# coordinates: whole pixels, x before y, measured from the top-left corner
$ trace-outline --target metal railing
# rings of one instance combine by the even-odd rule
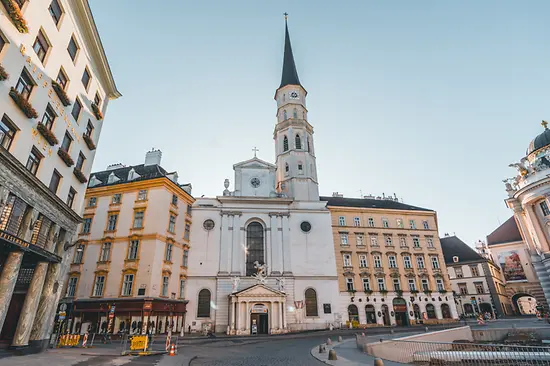
[[[373,355],[396,362],[418,365],[511,365],[517,366],[530,365],[550,365],[550,347],[510,345],[506,344],[496,344],[429,342],[393,340],[384,342],[386,347],[382,349],[377,347]]]

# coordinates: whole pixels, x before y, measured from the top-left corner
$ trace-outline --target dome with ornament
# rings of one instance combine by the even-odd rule
[[[526,155],[529,155],[534,152],[542,148],[546,147],[550,145],[550,129],[548,129],[548,122],[547,122],[543,120],[541,124],[544,128],[544,131],[533,139],[529,145],[527,150]]]

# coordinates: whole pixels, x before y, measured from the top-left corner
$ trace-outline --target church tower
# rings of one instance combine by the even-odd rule
[[[275,99],[277,103],[277,123],[275,127],[274,134],[276,153],[277,181],[277,191],[300,201],[319,201],[319,194],[315,153],[313,139],[313,128],[308,122],[306,103],[307,92],[299,80],[292,51],[287,21],[287,16],[285,13],[285,40],[283,64],[281,83],[275,94]]]

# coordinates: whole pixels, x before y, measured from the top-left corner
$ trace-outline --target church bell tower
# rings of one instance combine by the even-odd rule
[[[274,134],[276,153],[277,179],[277,191],[300,201],[319,201],[319,194],[315,153],[313,139],[313,128],[308,122],[306,103],[307,92],[299,80],[292,51],[287,21],[287,14],[285,14],[285,42],[281,83],[275,94],[275,99],[277,103],[277,123],[275,127]]]

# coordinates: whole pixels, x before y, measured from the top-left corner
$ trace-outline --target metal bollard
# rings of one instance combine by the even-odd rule
[[[374,366],[383,366],[384,364],[382,359],[378,358],[376,358],[374,362]]]
[[[363,352],[368,354],[368,346],[366,343],[362,345],[362,350]]]
[[[390,329],[390,334],[394,334],[394,329]]]
[[[327,339],[327,340],[326,344],[330,346],[331,344],[332,346],[332,341],[330,337]]]
[[[338,336],[338,342],[342,342],[342,336]]]
[[[326,351],[325,345],[324,344],[320,344],[319,347],[319,353],[325,353]]]
[[[425,332],[428,332],[429,331],[427,326],[426,328],[425,326]]]
[[[328,360],[337,360],[337,356],[335,350],[334,351],[333,349],[329,351],[328,356]]]

